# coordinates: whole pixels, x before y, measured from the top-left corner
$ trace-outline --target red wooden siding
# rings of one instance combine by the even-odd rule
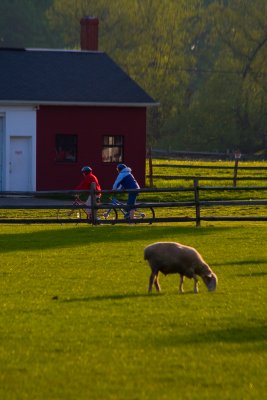
[[[81,178],[80,168],[85,165],[90,165],[97,176],[103,189],[110,189],[116,177],[116,163],[102,163],[102,147],[104,135],[122,135],[124,139],[124,158],[123,162],[133,169],[133,173],[139,182],[140,186],[144,187],[145,181],[146,137],[146,108],[106,107],[41,106],[37,113],[37,190],[73,190]],[[77,163],[56,163],[55,158],[55,138],[57,134],[75,134],[78,138],[78,148]]]

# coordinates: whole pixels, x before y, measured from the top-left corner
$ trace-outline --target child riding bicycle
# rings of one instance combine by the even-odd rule
[[[134,177],[132,173],[132,170],[124,164],[118,164],[117,167],[118,175],[113,185],[113,190],[128,189],[140,189],[140,187],[138,183]],[[138,192],[133,191],[128,193],[128,197],[125,216],[126,219],[132,219],[133,217],[134,211],[134,207],[138,193]]]
[[[101,188],[98,179],[92,172],[92,168],[88,166],[84,166],[81,170],[81,172],[83,175],[83,179],[75,189],[76,190],[90,190],[91,188],[91,184],[95,182],[96,190],[101,192]],[[90,193],[85,203],[87,207],[91,207],[91,196]],[[91,208],[85,209],[89,220],[91,217]],[[96,202],[100,202],[101,197],[101,193],[97,193],[96,198]],[[79,199],[79,195],[75,196]]]

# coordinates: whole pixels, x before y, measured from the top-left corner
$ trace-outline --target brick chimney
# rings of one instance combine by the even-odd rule
[[[85,16],[80,21],[81,28],[80,33],[80,40],[81,50],[94,51],[98,51],[98,26],[99,22],[98,18],[95,17]]]

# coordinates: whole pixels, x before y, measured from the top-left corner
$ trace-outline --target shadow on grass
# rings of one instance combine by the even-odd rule
[[[258,277],[267,275],[267,272],[251,272],[247,273],[241,273],[236,275],[236,276],[243,277]]]
[[[266,259],[262,258],[264,259],[260,259],[250,260],[252,259],[236,261],[231,261],[220,263],[213,263],[212,266],[230,266],[234,267],[237,266],[237,267],[241,265],[251,265],[266,264],[267,266],[267,259]]]
[[[194,236],[194,237],[212,234],[215,230],[217,232],[227,230],[227,227],[211,228],[203,228],[171,226],[133,226],[125,226],[77,227],[65,229],[60,227],[57,229],[46,229],[41,231],[35,230],[32,232],[27,232],[0,234],[0,254],[11,251],[48,249],[70,247],[95,243],[122,242],[120,243],[138,240],[143,240],[146,236],[151,240],[169,240],[176,237],[178,242],[181,235],[186,235],[187,237]]]
[[[81,302],[97,301],[116,300],[122,300],[134,298],[144,298],[162,296],[165,294],[159,293],[149,293],[151,294],[145,293],[139,294],[135,293],[131,293],[129,294],[119,294],[109,295],[95,296],[91,296],[83,298],[69,298],[60,300],[60,302],[64,303]]]
[[[118,294],[102,295],[94,296],[90,296],[82,298],[71,298],[59,299],[58,296],[52,297],[52,300],[58,300],[62,303],[84,302],[97,301],[118,300],[132,299],[139,298],[145,298],[147,299],[156,298],[162,297],[166,295],[170,295],[171,294],[167,292],[163,292],[157,293],[158,292],[155,292],[151,293],[138,293]],[[175,291],[175,296],[183,296],[181,297],[192,295],[192,296],[196,296],[197,295],[193,292],[195,291],[188,291],[181,294],[177,291],[176,293]]]
[[[186,336],[177,335],[165,336],[155,340],[157,345],[164,346],[179,346],[182,344],[203,343],[205,344],[220,343],[237,343],[241,344],[246,343],[252,343],[266,341],[267,339],[267,325],[261,325],[263,326],[249,327],[245,326],[241,327],[234,327],[226,329],[216,330],[209,331],[209,332],[193,334]]]

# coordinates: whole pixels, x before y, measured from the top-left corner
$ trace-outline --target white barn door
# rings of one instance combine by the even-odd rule
[[[9,183],[10,191],[32,191],[32,170],[31,166],[32,158],[32,138],[25,136],[10,136],[10,147],[9,172]]]

